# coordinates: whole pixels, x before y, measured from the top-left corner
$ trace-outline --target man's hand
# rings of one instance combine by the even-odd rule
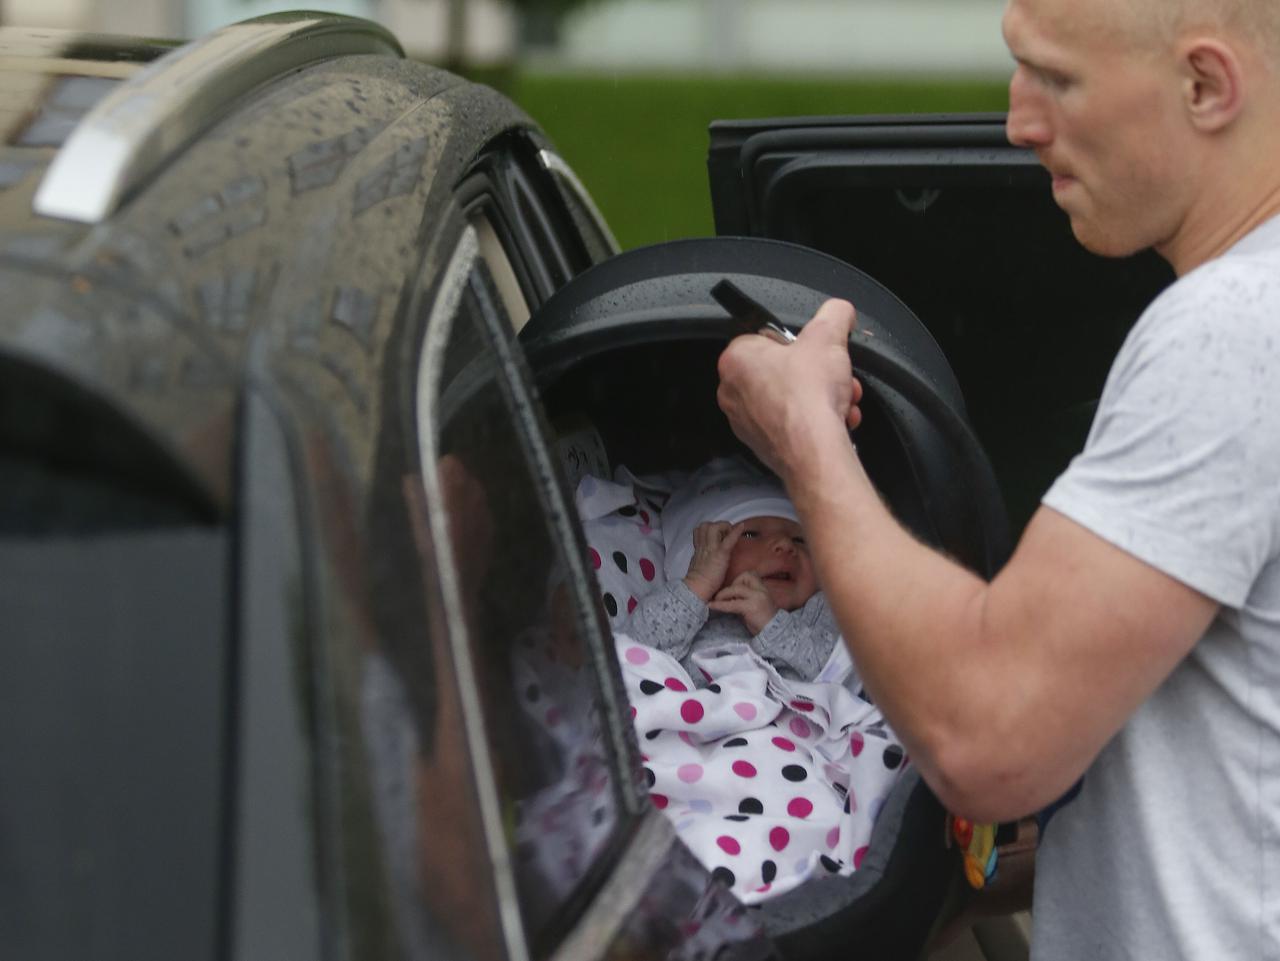
[[[796,462],[812,450],[819,449],[860,424],[862,385],[852,376],[847,343],[857,315],[851,304],[841,300],[829,300],[820,308],[791,345],[781,345],[755,334],[737,337],[720,356],[718,401],[736,434],[785,482]]]
[[[731,525],[726,522],[705,522],[696,527],[693,534],[694,550],[688,573],[684,579],[685,584],[705,603],[709,603],[724,584],[732,550],[745,529],[745,523]]]
[[[762,579],[755,572],[745,571],[730,584],[719,591],[708,605],[710,609],[718,612],[738,614],[753,635],[758,635],[778,612],[778,607],[774,604]]]

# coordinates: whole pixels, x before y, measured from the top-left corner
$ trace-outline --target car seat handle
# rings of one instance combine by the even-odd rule
[[[1010,548],[1008,522],[1003,505],[989,495],[1000,488],[976,436],[965,417],[943,398],[937,389],[887,351],[880,343],[854,330],[849,339],[851,365],[856,376],[863,380],[876,381],[893,390],[918,409],[939,431],[957,456],[966,485],[982,519],[986,571],[993,575],[1007,559]],[[711,295],[733,318],[737,326],[736,333],[759,333],[785,345],[794,342],[797,336],[771,311],[745,293],[729,279],[722,279],[711,288]]]

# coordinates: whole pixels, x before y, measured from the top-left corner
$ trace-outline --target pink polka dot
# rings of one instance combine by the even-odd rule
[[[788,804],[787,809],[788,814],[799,819],[807,818],[813,812],[813,805],[808,799],[801,797],[793,798]]]
[[[646,524],[642,524],[639,528],[641,535],[647,536],[651,534],[652,530],[651,526]]]
[[[794,752],[796,749],[796,745],[791,741],[785,738],[779,736],[772,739],[772,743],[781,750],[787,752]]]
[[[646,581],[653,581],[656,576],[656,568],[653,562],[647,558],[641,558],[639,561],[640,572]]]
[[[640,510],[639,515],[642,521],[646,525],[651,525],[651,520],[650,516],[645,510]]]
[[[686,764],[677,769],[677,775],[680,780],[686,783],[694,783],[698,781],[702,778],[704,772],[702,766],[698,764]]]
[[[687,686],[681,681],[675,678],[669,677],[664,680],[664,686],[673,691],[682,692],[687,692]]]
[[[809,723],[802,718],[797,717],[791,720],[789,726],[791,731],[798,737],[803,739],[811,736],[812,731]]]
[[[696,700],[691,699],[686,701],[681,705],[680,712],[681,716],[684,721],[689,724],[697,724],[704,716],[704,707]]]
[[[840,836],[840,831],[839,827],[833,827],[828,833],[826,839],[827,848],[834,849],[838,846]]]
[[[593,568],[600,569],[602,563],[601,558],[597,551],[593,548],[589,548],[589,553]]]
[[[736,856],[740,854],[741,848],[738,841],[729,836],[721,836],[716,839],[717,846],[727,854]]]
[[[734,705],[734,710],[742,719],[750,721],[755,719],[758,712],[755,706],[746,702],[741,702]]]
[[[627,609],[628,613],[633,612],[638,605],[638,600],[634,597],[630,597],[627,603]]]
[[[731,769],[737,775],[744,778],[754,778],[757,774],[757,769],[747,761],[739,760],[733,763]]]
[[[850,748],[853,757],[858,757],[862,752],[865,746],[865,740],[863,735],[859,732],[854,732],[850,737]]]
[[[648,651],[639,647],[634,647],[627,650],[625,654],[626,660],[633,665],[642,665],[648,662],[650,658]]]
[[[667,808],[669,804],[669,800],[666,796],[659,794],[651,794],[650,797],[651,802],[657,809],[662,810]]]
[[[860,868],[863,860],[869,848],[865,846],[856,851],[853,858],[853,862],[855,869]]]
[[[769,842],[773,849],[780,852],[786,848],[790,841],[790,837],[789,833],[785,828],[779,827],[774,827],[769,834]]]
[[[678,736],[681,741],[688,745],[693,746],[693,740],[688,732],[680,731]]]
[[[796,699],[789,703],[794,710],[807,713],[815,710],[815,705],[810,702]]]
[[[757,893],[767,893],[771,889],[772,885],[770,884],[766,884],[756,889]]]
[[[632,705],[629,710],[630,712],[630,717],[633,721],[637,714],[637,709]]]
[[[545,719],[547,726],[555,726],[561,721],[561,713],[557,707],[552,707],[546,712]]]

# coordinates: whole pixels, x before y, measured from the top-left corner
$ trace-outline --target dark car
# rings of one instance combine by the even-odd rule
[[[1165,277],[1154,263],[1108,265],[1075,250],[1032,157],[1004,145],[999,117],[804,121],[713,126],[710,181],[720,236],[620,253],[580,183],[532,121],[496,92],[406,58],[386,31],[359,20],[308,14],[259,18],[183,46],[7,29],[0,33],[7,138],[0,152],[0,861],[0,954],[7,958],[785,958],[921,956],[966,899],[958,853],[944,839],[943,810],[912,770],[883,809],[864,866],[747,911],[685,850],[649,799],[615,657],[558,441],[586,429],[613,465],[668,471],[738,447],[714,406],[715,355],[741,327],[709,295],[724,276],[794,328],[828,295],[853,298],[863,314],[852,355],[869,391],[859,448],[886,500],[918,535],[992,575],[1036,493],[1077,443],[1119,335]],[[576,719],[574,742],[537,737],[521,719],[539,697]],[[524,648],[553,650],[567,680],[553,693],[530,685],[520,663]],[[562,817],[533,825],[527,812],[553,794]]]

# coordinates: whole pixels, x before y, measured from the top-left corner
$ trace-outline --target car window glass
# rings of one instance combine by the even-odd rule
[[[473,211],[469,216],[469,222],[476,232],[480,256],[487,266],[505,313],[510,321],[513,333],[517,333],[530,319],[529,304],[522,290],[513,265],[487,213],[481,208]]]
[[[600,650],[588,642],[589,596],[577,583],[586,575],[563,518],[551,499],[550,459],[540,432],[530,429],[529,404],[513,339],[502,327],[500,302],[485,271],[477,271],[462,293],[430,392],[433,439],[424,452],[423,472],[435,470],[434,485],[447,529],[434,531],[440,556],[449,558],[471,674],[478,689],[485,739],[491,757],[499,825],[515,877],[515,892],[525,933],[536,957],[546,953],[570,920],[575,896],[603,865],[619,837],[622,818],[617,735],[602,703]]]
[[[562,158],[548,150],[541,150],[538,156],[539,162],[550,174],[560,199],[564,204],[592,262],[596,263],[619,252],[618,244],[600,212],[581,181]]]

